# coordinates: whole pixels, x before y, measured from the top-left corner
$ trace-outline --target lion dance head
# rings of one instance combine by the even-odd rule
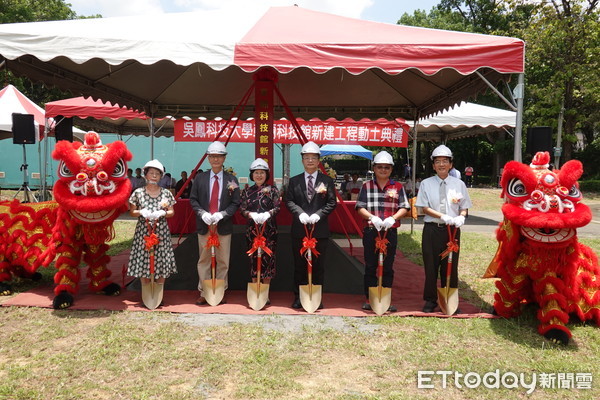
[[[495,271],[500,280],[496,282],[498,290],[495,296],[494,310],[501,316],[508,317],[520,315],[522,306],[528,303],[537,303],[539,310],[537,316],[540,321],[538,331],[551,340],[567,344],[572,334],[566,325],[572,315],[583,321],[593,319],[600,324],[600,270],[596,254],[588,247],[580,243],[577,238],[577,229],[591,222],[592,215],[589,207],[582,203],[582,195],[577,181],[584,171],[581,162],[574,160],[566,162],[560,170],[549,170],[549,152],[538,152],[529,165],[513,161],[506,163],[501,180],[502,194],[505,201],[502,207],[504,218],[497,232],[499,249],[485,276],[493,276]]]

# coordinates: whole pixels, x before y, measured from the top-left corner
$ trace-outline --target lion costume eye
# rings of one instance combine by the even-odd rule
[[[59,175],[64,178],[69,178],[74,177],[74,175],[69,169],[66,164],[62,161],[61,161],[59,165],[58,172]]]
[[[126,165],[124,160],[123,159],[119,159],[116,165],[112,174],[112,177],[119,178],[124,177],[126,174]]]
[[[570,189],[567,196],[573,198],[577,198],[581,197],[581,193],[575,185],[573,185]]]
[[[528,196],[527,190],[526,190],[525,186],[521,180],[517,178],[514,178],[509,181],[507,188],[507,191],[510,196],[517,197],[523,197]]]

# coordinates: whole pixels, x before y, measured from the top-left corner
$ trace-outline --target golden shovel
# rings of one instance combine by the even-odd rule
[[[299,285],[299,295],[301,304],[305,311],[309,313],[314,313],[320,305],[322,300],[322,285],[312,285],[312,248],[315,248],[317,240],[311,237],[314,229],[314,224],[310,233],[305,228],[307,235],[303,241],[303,248],[301,249],[301,253],[305,252],[307,261],[308,285]]]
[[[225,289],[225,281],[222,279],[216,279],[216,249],[219,245],[219,241],[215,225],[210,225],[209,228],[210,233],[207,241],[206,248],[210,248],[211,254],[211,279],[205,280],[202,281],[202,285],[203,295],[207,303],[212,306],[216,306],[220,304],[224,297]]]
[[[269,296],[269,284],[261,283],[261,265],[262,249],[259,247],[257,251],[257,277],[256,282],[249,282],[247,288],[247,298],[249,306],[254,310],[258,311],[262,309],[266,304],[268,300]]]
[[[256,282],[249,282],[247,286],[247,298],[249,306],[254,310],[259,311],[266,305],[269,297],[269,284],[261,283],[261,269],[263,248],[266,244],[266,240],[263,234],[266,225],[263,223],[260,228],[256,225],[255,231],[256,233],[253,243],[253,247],[246,253],[251,257],[253,252],[257,251],[257,275]],[[272,254],[271,250],[265,247],[267,254]]]
[[[451,229],[448,224],[448,230],[449,238],[448,247],[441,256],[448,254],[448,259],[446,275],[446,286],[442,288],[438,288],[438,303],[442,312],[449,316],[454,314],[458,308],[459,302],[458,288],[450,288],[450,280],[452,268],[453,253],[458,250],[458,246],[455,237],[458,228]]]
[[[150,282],[142,283],[141,288],[141,294],[143,303],[148,309],[153,310],[157,308],[162,302],[164,290],[164,284],[155,282],[155,248],[158,243],[158,236],[154,233],[156,226],[156,221],[152,224],[147,221],[149,235],[144,238],[146,248],[149,252]]]
[[[375,287],[369,287],[369,303],[373,311],[378,315],[382,315],[390,309],[391,301],[391,296],[392,288],[382,287],[383,267],[383,262],[385,254],[387,250],[386,246],[388,242],[386,238],[387,231],[381,238],[379,231],[378,234],[378,239],[376,242],[376,251],[379,250],[378,255],[378,264],[376,274],[378,281],[378,285]]]

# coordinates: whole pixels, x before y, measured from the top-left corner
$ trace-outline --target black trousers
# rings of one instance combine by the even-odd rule
[[[376,275],[376,271],[378,263],[378,252],[375,252],[375,241],[378,235],[378,231],[372,227],[366,227],[363,232],[363,243],[365,264],[364,287],[365,296],[368,298],[369,295],[368,290],[369,287],[374,287],[378,285],[378,280]],[[387,252],[383,262],[383,272],[382,287],[392,288],[394,276],[393,264],[396,256],[397,240],[397,229],[389,229],[386,237],[389,242],[387,246]]]
[[[294,286],[293,291],[296,298],[299,294],[299,285],[305,285],[308,283],[307,260],[304,255],[300,254],[303,239],[292,238],[292,249],[294,260]],[[317,240],[316,249],[319,254],[318,256],[312,255],[312,265],[313,269],[312,274],[312,284],[322,285],[324,280],[324,268],[326,252],[327,248],[328,248],[329,238],[316,238]]]
[[[438,274],[440,277],[441,287],[446,287],[446,278],[448,258],[441,259],[440,254],[446,250],[449,239],[447,225],[432,223],[425,223],[422,236],[422,252],[424,264],[425,278],[423,297],[425,301],[437,302],[437,284]],[[450,288],[458,288],[458,266],[459,252],[453,253],[452,268],[450,279]],[[460,229],[457,229],[455,237],[460,245]]]

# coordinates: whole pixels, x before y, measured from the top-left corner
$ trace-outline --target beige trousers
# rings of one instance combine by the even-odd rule
[[[220,244],[219,247],[215,248],[216,268],[216,279],[224,280],[226,290],[228,286],[228,275],[230,256],[231,234],[227,235],[218,235]],[[211,249],[205,248],[209,234],[204,235],[198,234],[198,242],[200,251],[200,255],[197,267],[199,278],[198,290],[200,291],[200,295],[203,296],[202,289],[202,281],[212,279],[211,270]]]

